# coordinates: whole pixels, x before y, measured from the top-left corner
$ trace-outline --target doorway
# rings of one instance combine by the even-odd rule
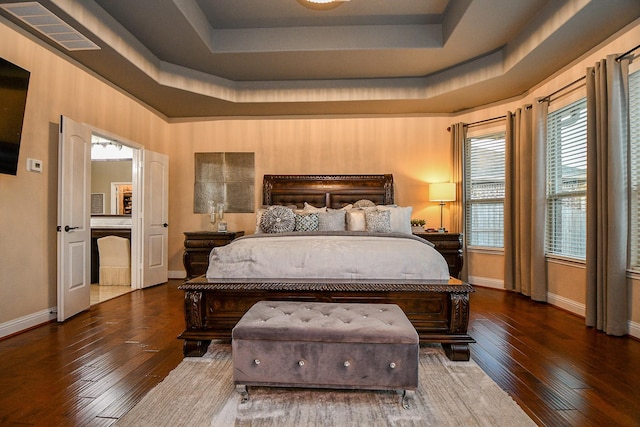
[[[121,138],[109,135],[90,126],[61,116],[59,131],[58,177],[57,274],[57,319],[62,322],[78,313],[90,309],[91,269],[91,208],[94,201],[91,195],[91,147],[92,133],[122,143]],[[168,203],[169,161],[168,156],[148,150],[134,143],[123,144],[133,149],[132,171],[131,218],[117,218],[118,221],[130,221],[130,243],[130,272],[110,271],[117,276],[131,276],[131,289],[140,289],[167,282],[168,276]],[[105,201],[105,197],[95,197],[96,211]],[[112,227],[108,232],[114,232]]]
[[[93,131],[91,138],[91,290],[90,304],[94,305],[133,291],[133,269],[129,268],[131,272],[128,283],[111,283],[107,285],[99,283],[100,253],[97,240],[107,236],[116,236],[123,239],[127,239],[131,248],[131,238],[135,225],[132,220],[132,209],[134,192],[133,183],[134,168],[133,163],[134,152],[138,150],[115,138],[102,135]],[[129,264],[131,259],[129,249]]]

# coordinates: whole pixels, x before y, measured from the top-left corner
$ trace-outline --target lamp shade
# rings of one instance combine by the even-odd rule
[[[429,200],[437,202],[452,201],[456,200],[456,183],[431,183],[429,186]]]

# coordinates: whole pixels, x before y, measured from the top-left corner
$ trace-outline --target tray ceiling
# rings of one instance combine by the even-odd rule
[[[324,12],[305,8],[296,0],[81,0],[44,0],[39,3],[100,48],[89,50],[68,50],[0,7],[2,15],[171,119],[224,116],[263,116],[333,114],[448,114],[516,96],[533,87],[640,16],[640,3],[636,0],[526,0],[351,0]],[[0,3],[35,3],[0,0]]]

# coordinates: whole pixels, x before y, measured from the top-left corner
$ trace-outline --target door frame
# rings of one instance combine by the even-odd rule
[[[85,125],[90,129],[91,134],[115,141],[133,150],[132,163],[132,192],[131,237],[131,290],[142,289],[143,285],[142,280],[141,257],[143,242],[143,237],[141,220],[142,220],[140,213],[143,200],[142,197],[142,175],[143,171],[141,165],[143,157],[142,152],[145,148],[140,144],[136,143],[120,136],[103,130],[88,124]]]

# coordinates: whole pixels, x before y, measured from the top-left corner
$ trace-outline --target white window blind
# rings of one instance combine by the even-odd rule
[[[586,99],[582,99],[548,115],[547,135],[547,219],[546,250],[547,254],[558,255],[585,260],[586,252],[586,174],[587,170],[586,139],[587,124],[586,119]]]
[[[630,126],[630,210],[631,213],[630,218],[630,268],[634,270],[640,270],[640,70],[629,76]]]
[[[496,247],[500,248],[504,247],[504,208],[505,186],[505,132],[500,132],[489,135],[467,138],[465,142],[466,176],[466,226],[467,242],[469,246]]]

